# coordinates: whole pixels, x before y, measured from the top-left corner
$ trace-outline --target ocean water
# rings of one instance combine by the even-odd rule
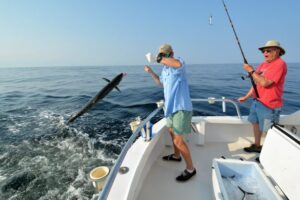
[[[88,177],[89,172],[95,167],[102,165],[112,166],[125,143],[131,134],[129,123],[138,116],[145,117],[156,108],[155,102],[163,99],[162,88],[156,86],[149,75],[145,73],[142,66],[86,67],[76,67],[5,68],[0,68],[0,199],[38,199],[42,200],[55,199],[92,199],[95,191]],[[239,78],[244,74],[241,64],[222,64],[217,65],[189,65],[188,70],[191,98],[223,97],[236,99],[246,93],[250,86],[250,81]],[[283,114],[288,114],[300,109],[300,94],[299,86],[300,64],[290,63],[288,67],[288,74],[286,79]],[[78,111],[103,87],[108,83],[101,78],[111,79],[121,72],[127,73],[119,86],[121,92],[114,90],[91,110],[71,124],[66,123],[70,116]],[[194,103],[194,115],[224,115],[221,108],[221,104],[211,105],[204,103]],[[247,115],[251,101],[239,105],[242,115]],[[233,107],[228,105],[226,115],[236,115]],[[156,121],[163,117],[162,112],[152,121]],[[160,66],[154,66],[155,72],[160,73]]]

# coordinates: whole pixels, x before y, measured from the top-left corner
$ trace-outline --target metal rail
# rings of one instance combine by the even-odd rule
[[[236,101],[235,101],[231,99],[227,99],[224,97],[221,98],[223,99],[217,99],[213,97],[210,97],[206,99],[192,99],[192,102],[208,102],[210,104],[214,104],[216,102],[222,102],[223,113],[224,112],[226,112],[226,102],[232,103],[235,107],[237,114],[237,116],[240,120],[241,118],[241,116],[239,107]]]
[[[107,179],[102,191],[100,193],[99,199],[97,200],[106,200],[111,189],[113,183],[115,179],[123,161],[128,151],[132,145],[139,136],[142,129],[146,124],[148,122],[162,109],[164,104],[160,102],[159,104],[158,102],[158,108],[155,110],[150,114],[149,114],[147,118],[141,122],[141,123],[135,131],[131,136],[125,145],[120,154],[112,170]]]

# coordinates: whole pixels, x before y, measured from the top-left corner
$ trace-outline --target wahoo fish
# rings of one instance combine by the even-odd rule
[[[105,78],[102,78],[108,82],[108,83],[103,89],[98,92],[96,96],[91,99],[79,112],[71,117],[68,121],[68,123],[72,122],[77,118],[84,114],[85,113],[92,107],[100,100],[102,99],[110,92],[115,88],[116,89],[120,92],[119,88],[117,86],[121,81],[125,73],[121,73],[118,75],[111,81]]]

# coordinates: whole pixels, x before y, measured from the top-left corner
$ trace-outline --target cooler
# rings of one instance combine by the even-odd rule
[[[300,139],[287,130],[276,125],[274,125],[268,132],[260,156],[260,160],[263,170],[256,162],[248,161],[244,161],[232,159],[214,159],[213,162],[212,178],[213,183],[214,195],[216,199],[232,200],[235,199],[259,199],[274,200],[279,199],[300,200]]]

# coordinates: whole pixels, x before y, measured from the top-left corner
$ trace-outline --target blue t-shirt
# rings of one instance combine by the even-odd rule
[[[164,65],[160,78],[161,83],[162,83],[164,88],[165,108],[165,117],[167,117],[176,112],[182,110],[188,111],[192,111],[192,106],[189,89],[187,79],[186,71],[186,67],[184,61],[179,58],[177,59],[181,62],[182,66],[178,68],[169,67],[165,65]]]

